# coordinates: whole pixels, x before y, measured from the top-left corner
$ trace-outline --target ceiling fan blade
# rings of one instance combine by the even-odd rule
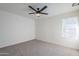
[[[33,7],[29,6],[28,7],[37,12]]]
[[[34,13],[28,13],[31,14],[36,14]]]
[[[79,4],[79,3],[74,3],[73,2],[72,7],[74,6],[78,6]]]
[[[41,14],[48,15],[48,13],[39,13]]]
[[[46,6],[45,6],[39,11],[42,11],[48,7]]]

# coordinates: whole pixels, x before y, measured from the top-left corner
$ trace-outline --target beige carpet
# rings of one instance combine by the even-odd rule
[[[27,42],[26,42],[12,46],[7,47],[3,48],[0,49],[0,56],[78,56],[79,55],[79,51],[72,49],[61,46],[54,44],[52,44],[38,40],[32,40]]]

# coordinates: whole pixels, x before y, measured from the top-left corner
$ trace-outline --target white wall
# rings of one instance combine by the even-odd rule
[[[38,40],[42,40],[47,42],[51,42],[51,43],[59,44],[59,45],[62,45],[66,47],[75,48],[75,49],[79,49],[79,37],[77,41],[76,39],[71,40],[71,39],[65,39],[64,37],[62,37],[62,19],[69,17],[78,16],[78,18],[79,18],[79,11],[74,11],[75,12],[65,13],[65,14],[61,14],[62,15],[52,16],[52,17],[50,17],[48,19],[45,18],[45,19],[38,19],[36,20],[36,39],[38,39]],[[78,19],[79,20],[79,19]],[[79,22],[78,23],[79,23]]]
[[[12,45],[26,41],[31,40],[35,38],[35,23],[33,19],[31,19],[17,15],[3,11],[0,11],[0,48],[3,47],[7,46]]]

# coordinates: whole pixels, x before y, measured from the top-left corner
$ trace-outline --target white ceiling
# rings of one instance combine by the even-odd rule
[[[39,17],[40,18],[42,18],[46,17],[44,18],[53,16],[57,15],[68,12],[78,10],[79,8],[79,6],[72,7],[72,3],[26,3],[26,7],[24,4],[25,3],[0,3],[0,10],[8,11],[9,12],[17,14],[23,16],[33,18],[35,19],[36,18],[39,18],[35,16],[36,15],[30,15],[27,13],[32,12],[34,11],[27,7],[30,5],[35,8],[39,8],[37,7],[41,8],[45,6],[46,5],[49,7],[42,12],[48,12],[48,15],[41,15],[41,17]],[[25,10],[27,11],[24,11]]]

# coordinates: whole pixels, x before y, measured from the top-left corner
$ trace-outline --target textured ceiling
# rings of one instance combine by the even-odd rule
[[[26,3],[26,7],[24,4],[25,3],[0,3],[0,10],[8,11],[9,12],[17,14],[23,16],[36,19],[37,18],[39,17],[37,17],[34,15],[30,15],[27,13],[32,12],[34,11],[27,7],[30,5],[34,7],[35,9],[39,7],[40,8],[44,7],[46,5],[49,7],[42,12],[48,12],[48,15],[41,15],[41,17],[38,18],[43,18],[54,16],[57,15],[68,12],[78,10],[79,8],[79,6],[72,7],[72,3]],[[24,12],[24,10],[25,10],[25,11]]]

